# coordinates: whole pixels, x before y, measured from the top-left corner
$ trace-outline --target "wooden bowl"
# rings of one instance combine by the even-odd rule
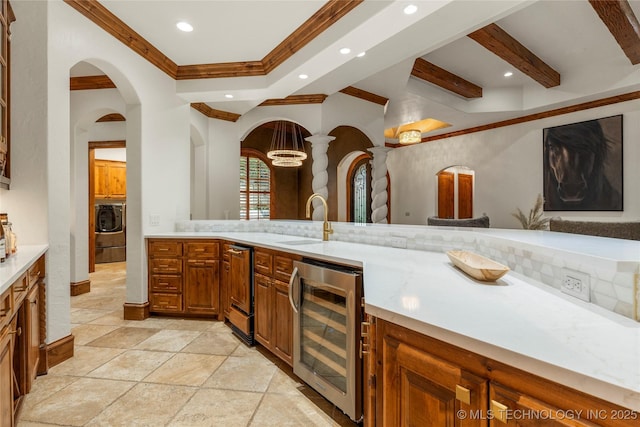
[[[508,267],[480,255],[471,252],[455,250],[445,252],[454,265],[470,276],[481,281],[488,281],[493,282],[501,277],[509,271]]]

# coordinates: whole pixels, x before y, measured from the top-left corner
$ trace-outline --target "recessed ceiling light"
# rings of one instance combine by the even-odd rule
[[[357,57],[360,58],[365,56],[366,54],[366,52],[362,52],[358,54]]]
[[[509,77],[513,75],[513,72],[509,71],[504,73],[504,77]]]
[[[404,8],[404,13],[408,15],[410,15],[416,12],[418,8],[417,7],[416,5],[410,4]]]
[[[340,49],[340,53],[344,55],[349,54],[351,51],[351,49],[346,47]]]
[[[224,96],[226,97],[224,98],[231,99],[234,97],[232,94],[225,94]]]
[[[298,76],[300,79],[304,79],[303,80],[308,78],[308,75],[306,74],[301,74]]]
[[[193,26],[188,23],[184,21],[183,21],[176,23],[176,27],[180,30],[184,32],[189,32],[193,31]]]

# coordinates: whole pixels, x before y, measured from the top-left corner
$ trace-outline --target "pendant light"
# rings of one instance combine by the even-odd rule
[[[302,165],[302,161],[306,159],[307,155],[304,148],[304,141],[301,128],[296,123],[284,121],[276,121],[270,148],[267,157],[272,160],[273,166],[290,167],[298,167]]]
[[[410,130],[402,131],[399,135],[399,143],[404,145],[417,143],[421,142],[422,136],[420,130]]]

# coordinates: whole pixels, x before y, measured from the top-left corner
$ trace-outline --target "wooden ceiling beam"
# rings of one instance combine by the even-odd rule
[[[107,89],[116,88],[116,86],[113,82],[108,76],[104,75],[97,75],[93,76],[88,76],[70,77],[70,90],[82,90],[103,89]]]
[[[600,18],[606,26],[633,65],[640,63],[640,24],[631,7],[627,0],[589,0],[589,2]]]
[[[469,99],[482,97],[482,88],[468,81],[421,58],[417,58],[414,63],[411,75],[436,85],[448,91],[452,92]]]
[[[292,95],[285,98],[279,99],[267,99],[258,106],[272,106],[289,105],[312,104],[322,104],[327,97],[327,95],[323,94],[310,94],[308,95]]]
[[[207,104],[203,103],[190,103],[190,107],[198,111],[208,117],[232,122],[236,122],[241,116],[240,114],[233,113],[215,109],[211,108]]]
[[[554,87],[560,85],[560,74],[548,65],[533,53],[496,24],[490,24],[468,35],[468,37],[472,39],[510,64],[542,85],[547,88]]]
[[[356,88],[352,86],[349,86],[339,91],[339,92],[355,97],[371,102],[384,106],[386,105],[389,100],[385,97],[360,89]]]

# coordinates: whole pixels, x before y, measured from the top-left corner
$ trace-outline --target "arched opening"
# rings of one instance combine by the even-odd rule
[[[438,218],[455,219],[473,218],[475,175],[475,171],[467,167],[458,165],[445,168],[437,173],[437,193]]]
[[[266,155],[260,151],[248,148],[241,149],[240,166],[240,195],[239,199],[240,213],[240,219],[250,220],[269,219],[275,214],[274,198],[275,188],[273,169]]]
[[[348,222],[363,223],[371,223],[371,181],[372,177],[370,164],[371,156],[364,152],[352,161],[347,172],[346,187],[347,192],[346,199],[347,208],[346,210]]]

